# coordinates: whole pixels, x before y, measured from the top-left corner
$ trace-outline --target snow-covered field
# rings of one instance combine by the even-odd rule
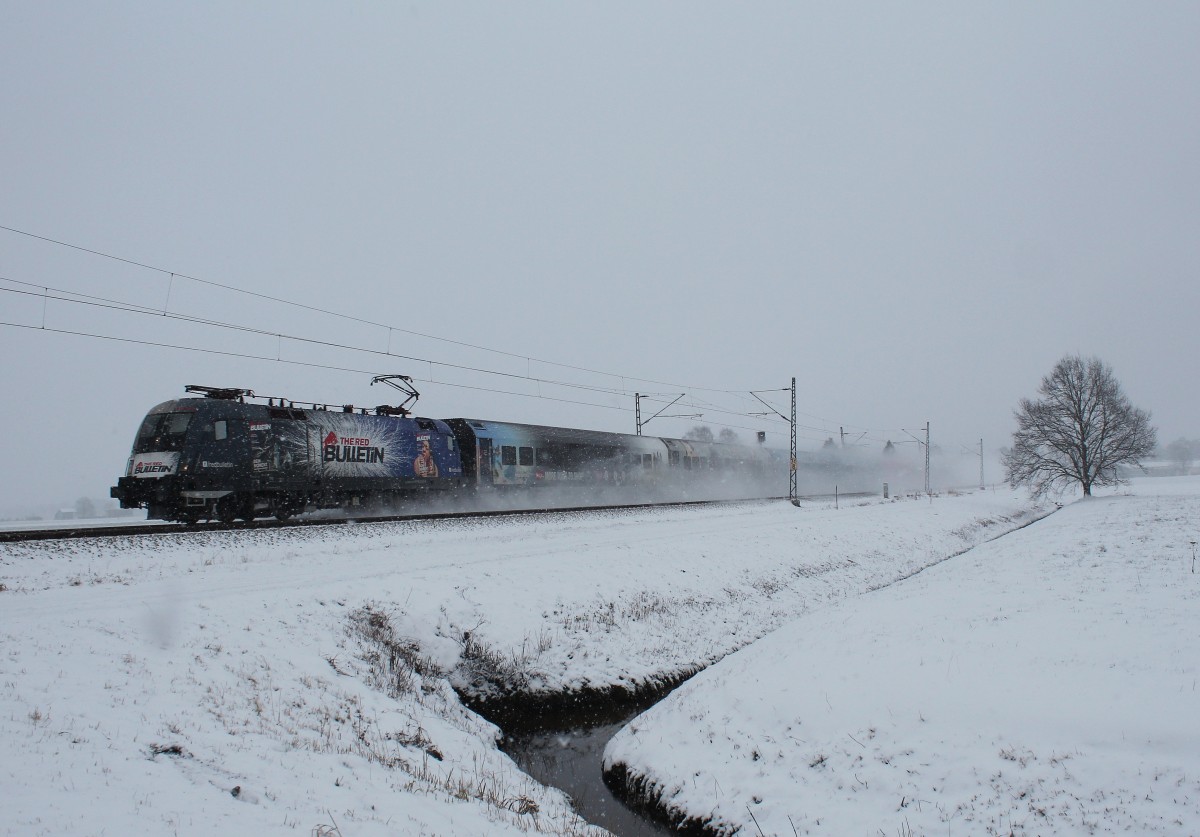
[[[899,583],[809,614],[703,672],[617,734],[606,749],[605,764],[623,763],[670,808],[744,834],[1045,834],[1134,833],[1197,834],[1200,828],[1200,574],[1192,574],[1192,544],[1200,533],[1200,479],[1139,481],[1135,496],[1115,496],[1074,503],[1050,518]]]
[[[611,750],[671,787],[697,789],[676,799],[704,817],[720,802],[719,816],[753,834],[752,810],[766,834],[899,832],[964,833],[1024,827],[1040,832],[1112,827],[1196,832],[1199,716],[1195,692],[1196,584],[1184,558],[1200,504],[1200,481],[1141,481],[1132,495],[1075,504],[1021,532],[921,573],[923,569],[1044,514],[1011,492],[795,508],[785,503],[190,535],[0,545],[0,785],[6,802],[0,832],[16,834],[241,833],[404,834],[590,833],[560,794],[529,781],[495,745],[496,728],[463,708],[453,686],[482,696],[514,689],[543,693],[659,682],[726,658],[679,691]],[[1034,823],[1011,797],[1056,783],[1061,793],[1042,793],[1048,814]],[[665,779],[676,758],[687,770]]]

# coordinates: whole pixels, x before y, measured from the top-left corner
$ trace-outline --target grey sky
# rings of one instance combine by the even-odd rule
[[[415,376],[424,415],[482,417],[633,431],[632,399],[237,333],[8,293],[45,285],[295,335],[500,372],[597,386],[703,398],[706,423],[766,429],[783,445],[787,428],[715,410],[754,411],[747,398],[702,391],[783,388],[797,376],[804,446],[845,428],[882,440],[925,425],[946,449],[1007,443],[1015,406],[1064,353],[1096,354],[1111,364],[1137,406],[1152,410],[1162,440],[1200,436],[1197,384],[1200,240],[1200,5],[1194,3],[798,4],[597,4],[27,3],[0,0],[0,224],[162,268],[162,274],[0,230],[0,320],[35,328],[0,327],[0,435],[8,441],[0,508],[104,495],[122,469],[140,415],[191,383],[250,387],[261,393],[369,406],[389,400],[361,374],[45,333],[39,326]],[[169,276],[170,271],[513,354],[501,355],[317,314]],[[696,421],[658,419],[646,432],[677,436]],[[540,359],[617,374],[617,379],[541,364]],[[448,383],[564,398],[510,397]]]

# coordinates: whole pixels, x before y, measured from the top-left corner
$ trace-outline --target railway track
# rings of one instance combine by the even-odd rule
[[[0,531],[0,543],[177,534],[199,533],[357,524],[537,515],[557,513],[572,513],[731,504],[767,500],[787,500],[786,496],[729,500],[706,500],[578,506],[563,506],[492,510],[426,512],[389,515],[346,515],[341,517],[295,518],[284,521],[269,519],[229,523],[211,522],[191,524],[150,523],[122,526],[97,526],[63,527],[51,529]]]

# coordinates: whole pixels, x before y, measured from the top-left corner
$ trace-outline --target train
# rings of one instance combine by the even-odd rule
[[[251,390],[188,385],[184,397],[154,406],[140,423],[124,473],[109,493],[124,509],[146,508],[148,518],[194,524],[201,520],[236,521],[272,516],[281,520],[313,510],[392,508],[419,497],[525,493],[545,495],[554,488],[573,498],[604,497],[606,502],[705,496],[736,485],[745,497],[786,494],[787,456],[760,443],[751,445],[659,437],[468,418],[432,419],[413,415],[407,406],[362,408],[256,397]]]

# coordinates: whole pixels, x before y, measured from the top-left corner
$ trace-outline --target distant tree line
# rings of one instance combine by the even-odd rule
[[[718,434],[714,435],[713,430],[707,426],[695,426],[683,434],[683,439],[710,443],[716,441],[723,443],[735,443],[739,442],[739,437],[737,433],[728,427],[722,428]]]

